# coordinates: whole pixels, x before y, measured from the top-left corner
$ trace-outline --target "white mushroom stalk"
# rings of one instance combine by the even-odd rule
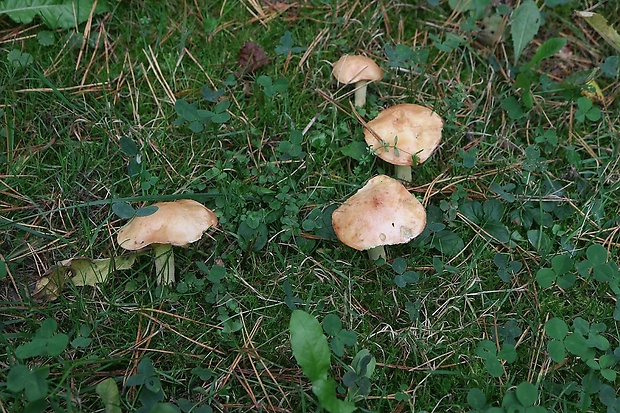
[[[366,102],[367,87],[370,82],[381,80],[383,77],[383,71],[373,59],[364,56],[356,55],[344,55],[338,61],[334,63],[332,73],[339,83],[355,85],[354,98],[355,107],[364,107]]]
[[[365,106],[366,100],[367,91],[367,87],[370,82],[367,80],[361,80],[355,83],[354,102],[355,106],[360,107],[360,108]]]
[[[174,252],[171,244],[152,244],[153,250],[157,285],[163,284],[164,285],[168,285],[175,282]]]

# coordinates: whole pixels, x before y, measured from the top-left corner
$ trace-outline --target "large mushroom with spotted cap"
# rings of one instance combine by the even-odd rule
[[[197,241],[202,237],[203,233],[218,222],[215,213],[198,202],[190,199],[183,199],[172,202],[160,202],[152,204],[157,210],[150,215],[134,217],[130,222],[120,229],[117,235],[117,242],[122,248],[133,251],[139,250],[151,246],[154,252],[157,283],[168,284],[173,283],[175,279],[173,246],[185,246]]]
[[[394,165],[397,178],[412,182],[411,166],[415,163],[421,163],[427,160],[438,146],[442,138],[443,120],[437,113],[426,107],[415,104],[399,104],[381,111],[376,118],[368,122],[364,131],[365,141],[369,146],[380,158]]]
[[[332,226],[338,238],[345,244],[360,251],[367,250],[370,259],[374,261],[380,258],[386,259],[384,246],[405,243],[410,241],[422,233],[426,225],[426,213],[425,209],[418,199],[413,195],[397,180],[385,175],[380,175],[372,178],[355,194],[333,212],[332,217]]]
[[[368,83],[383,79],[383,71],[374,60],[365,56],[357,55],[344,55],[339,60],[334,63],[332,73],[339,83],[355,85],[355,93],[354,98],[355,106],[364,107],[366,100],[366,92]]]

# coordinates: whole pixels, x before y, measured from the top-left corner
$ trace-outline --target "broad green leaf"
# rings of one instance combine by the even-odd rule
[[[137,146],[133,140],[127,137],[124,136],[119,139],[119,145],[121,150],[125,155],[130,156],[134,156],[138,154],[139,150]]]
[[[458,235],[453,232],[449,230],[443,230],[436,233],[433,238],[432,242],[432,246],[440,251],[444,255],[449,257],[453,256],[457,254],[463,249],[465,245],[463,240]]]
[[[555,55],[558,52],[566,45],[567,39],[565,38],[550,38],[540,45],[532,59],[524,66],[524,70],[529,69],[536,65],[540,62]]]
[[[96,387],[96,392],[103,402],[107,413],[121,413],[121,402],[120,395],[117,384],[114,379],[111,377],[99,383]]]
[[[355,356],[352,362],[352,366],[358,374],[362,375],[370,379],[373,374],[376,366],[376,358],[371,355],[370,351],[366,349],[361,349]]]
[[[538,32],[540,25],[540,12],[536,3],[532,0],[525,0],[513,13],[511,19],[510,18],[511,27],[510,31],[513,43],[514,53],[514,64],[516,64],[526,46],[534,37]]]
[[[311,315],[301,310],[295,310],[292,314],[289,326],[291,337],[291,345],[294,357],[304,373],[313,382],[320,380],[327,380],[327,374],[331,364],[331,354],[327,339],[319,322]]]
[[[528,230],[527,233],[528,240],[533,247],[537,249],[542,256],[546,256],[552,248],[552,241],[548,235],[541,230],[537,229],[535,230]]]
[[[0,14],[7,14],[15,23],[27,24],[32,22],[35,17],[39,17],[43,23],[52,29],[69,29],[87,21],[90,15],[94,0],[6,0],[0,3]],[[99,0],[95,9],[95,14],[101,14],[109,11],[109,6],[105,0]]]
[[[486,223],[482,227],[486,233],[488,233],[490,237],[494,240],[501,243],[508,243],[510,239],[510,233],[505,225],[498,221],[490,221]]]
[[[483,203],[482,208],[483,213],[485,220],[490,221],[500,221],[502,217],[504,212],[504,208],[502,204],[499,200],[495,199],[489,199]]]
[[[350,402],[346,402],[337,398],[336,391],[336,382],[332,379],[325,378],[318,380],[312,380],[312,390],[319,400],[322,407],[330,413],[352,413],[356,408],[354,404]]]
[[[608,24],[607,19],[603,16],[599,14],[585,11],[576,11],[575,14],[585,19],[605,40],[613,47],[620,52],[620,36],[616,30]]]
[[[352,158],[359,161],[363,159],[369,152],[368,146],[365,142],[359,141],[354,141],[340,148],[340,150],[344,155]]]

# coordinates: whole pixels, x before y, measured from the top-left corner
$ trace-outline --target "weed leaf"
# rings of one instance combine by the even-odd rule
[[[514,50],[514,63],[515,65],[524,49],[537,33],[540,26],[540,12],[536,4],[533,0],[525,0],[514,12],[511,19],[511,33]]]
[[[122,136],[119,141],[120,148],[123,153],[128,156],[136,156],[139,152],[139,150],[137,146],[133,140],[129,138]]]
[[[89,17],[94,1],[90,0],[58,1],[60,0],[6,0],[0,3],[0,14],[7,14],[15,23],[27,24],[32,22],[34,18],[38,16],[46,26],[52,29],[69,29],[87,21]],[[109,11],[109,7],[106,1],[99,0],[95,9],[95,14],[100,14]]]
[[[327,374],[331,364],[331,354],[327,339],[319,322],[311,315],[301,310],[295,310],[292,314],[289,327],[291,336],[291,345],[294,357],[304,373],[313,383],[320,380],[327,380]]]
[[[566,38],[552,38],[545,41],[537,50],[535,54],[528,64],[524,65],[524,71],[534,66],[540,62],[546,59],[551,57],[561,50],[566,44],[567,40]]]
[[[597,13],[588,12],[582,11],[577,11],[576,15],[581,17],[585,19],[605,40],[613,47],[620,52],[620,36],[616,30],[608,24],[607,19],[601,15]]]
[[[337,398],[336,393],[336,382],[332,379],[323,379],[315,381],[313,379],[312,391],[318,398],[323,408],[331,413],[351,413],[356,409],[353,403],[343,401]]]
[[[121,413],[120,404],[121,406],[120,394],[116,383],[114,379],[111,377],[99,383],[96,387],[96,392],[102,400],[105,406],[106,413]]]

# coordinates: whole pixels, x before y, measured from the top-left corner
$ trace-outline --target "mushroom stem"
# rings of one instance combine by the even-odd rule
[[[411,166],[405,165],[395,165],[395,173],[397,178],[404,181],[408,182],[412,182],[412,170]]]
[[[363,107],[365,106],[366,98],[367,84],[368,86],[369,81],[365,80],[360,80],[355,83],[355,89],[354,100],[355,106],[359,107]]]
[[[379,245],[374,247],[367,250],[369,258],[374,262],[375,262],[380,258],[384,258],[382,259],[386,260],[386,256],[385,249],[383,245]]]
[[[155,265],[157,280],[157,285],[161,284],[168,285],[175,281],[174,256],[171,244],[152,244],[155,258]]]

